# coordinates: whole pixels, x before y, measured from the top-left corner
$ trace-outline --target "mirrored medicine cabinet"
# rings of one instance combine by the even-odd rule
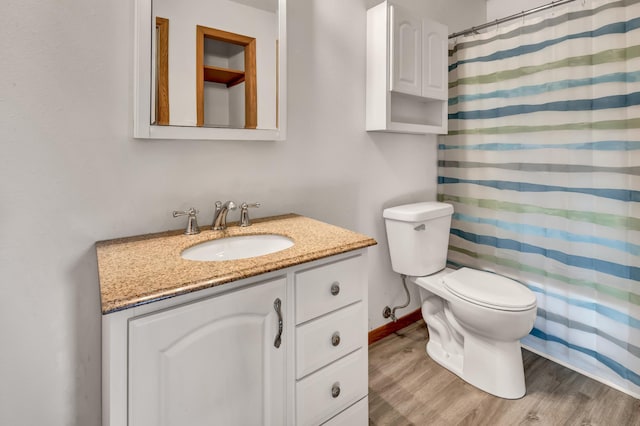
[[[134,137],[149,139],[247,140],[281,140],[285,138],[286,120],[286,0],[135,0],[134,113]]]

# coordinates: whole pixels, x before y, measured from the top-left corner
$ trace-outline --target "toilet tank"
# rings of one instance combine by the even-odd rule
[[[424,276],[432,274],[445,268],[448,248],[449,235],[453,208],[450,204],[438,202],[422,202],[388,208],[383,211],[392,266],[394,271],[408,276]]]

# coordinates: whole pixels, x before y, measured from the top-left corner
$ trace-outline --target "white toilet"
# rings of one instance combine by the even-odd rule
[[[536,297],[529,289],[513,280],[493,273],[466,268],[455,270],[445,267],[453,206],[438,202],[424,202],[384,209],[385,222],[393,271],[407,276],[407,279],[419,286],[422,303],[422,313],[430,334],[426,351],[432,359],[474,386],[499,397],[511,399],[521,398],[526,393],[520,340],[531,331],[536,317]]]

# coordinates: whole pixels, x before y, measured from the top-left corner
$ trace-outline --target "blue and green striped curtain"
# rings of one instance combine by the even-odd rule
[[[493,271],[524,283],[538,296],[538,315],[532,332],[522,342],[525,347],[639,398],[640,393],[640,0],[578,0],[538,17],[520,19],[514,24],[457,40],[451,51],[449,73],[449,134],[440,139],[438,198],[454,206],[449,252],[449,263]]]

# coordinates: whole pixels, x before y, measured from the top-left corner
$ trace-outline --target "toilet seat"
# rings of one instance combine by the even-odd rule
[[[443,277],[443,283],[450,292],[460,298],[476,305],[504,311],[523,311],[536,307],[536,297],[528,288],[508,278],[493,273],[466,268],[462,268]]]

